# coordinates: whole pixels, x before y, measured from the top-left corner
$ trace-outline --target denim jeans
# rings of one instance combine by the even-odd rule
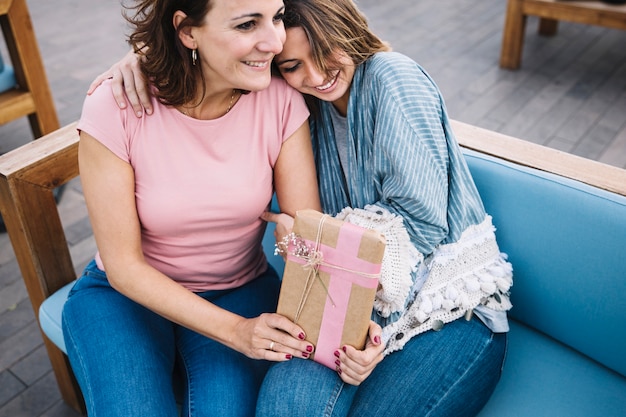
[[[314,417],[329,416],[373,417],[390,416],[397,417],[474,416],[479,412],[491,395],[500,377],[506,349],[506,333],[494,334],[475,317],[470,321],[460,319],[448,324],[439,332],[430,331],[415,337],[405,345],[404,349],[390,354],[378,365],[370,376],[358,387],[344,384],[334,371],[314,362],[297,359],[272,365],[264,380],[257,405],[256,417]]]
[[[229,416],[250,417],[254,412],[258,390],[269,363],[250,359],[223,345],[176,324],[132,301],[112,288],[107,281],[106,275],[91,262],[71,291],[63,312],[63,331],[71,365],[86,401],[89,417],[121,416],[179,416],[179,407],[183,416]],[[263,312],[275,311],[280,283],[275,271],[269,267],[268,272],[238,289],[206,292],[198,295],[221,307],[246,317],[254,317]]]

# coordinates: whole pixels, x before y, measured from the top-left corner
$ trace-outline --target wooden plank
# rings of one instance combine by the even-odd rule
[[[61,130],[52,133],[36,141],[31,142],[0,157],[0,210],[16,256],[33,309],[37,313],[42,302],[51,294],[62,286],[76,278],[68,246],[53,192],[55,188],[67,182],[78,175],[78,136],[74,123]],[[84,413],[84,403],[66,356],[51,342],[43,335],[47,351],[64,401],[77,410]]]
[[[612,5],[601,2],[590,1],[538,0],[524,0],[522,6],[523,14],[538,16],[543,18],[568,21],[577,23],[601,26],[609,28],[626,30],[626,5]]]
[[[0,0],[0,15],[2,14],[6,14],[12,2],[12,0]]]
[[[21,176],[23,179],[37,183],[42,186],[52,188],[58,185],[49,185],[45,179],[36,179],[44,175],[58,177],[57,182],[70,179],[78,175],[78,167],[74,159],[77,155],[79,137],[76,127],[78,122],[73,122],[44,137],[40,140],[27,143],[21,147],[10,151],[0,156],[0,175],[4,177]],[[54,174],[48,174],[49,170],[53,170]]]
[[[535,168],[545,172],[549,172],[624,196],[626,196],[626,170],[536,144],[453,120],[452,127],[459,143],[462,147],[473,150],[524,166]]]
[[[31,92],[35,107],[35,112],[29,111],[23,114],[15,113],[18,108],[12,108],[11,116],[19,117],[29,115],[29,120],[34,137],[37,138],[60,127],[37,41],[27,5],[25,0],[11,0],[0,4],[4,12],[0,14],[0,23],[15,72],[16,83],[22,88]]]
[[[20,117],[34,113],[36,109],[32,94],[30,92],[17,89],[13,89],[2,93],[0,93],[0,109],[2,110],[0,113],[0,125],[5,124]]]

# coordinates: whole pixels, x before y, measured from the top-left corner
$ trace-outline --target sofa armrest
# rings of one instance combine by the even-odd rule
[[[626,196],[626,170],[557,150],[457,121],[452,120],[451,124],[460,145],[465,148],[469,149],[524,166],[548,172],[624,196]]]
[[[0,209],[35,310],[36,312],[43,300],[66,283],[75,278],[74,270],[56,205],[54,190],[78,175],[78,163],[77,159],[78,137],[75,122],[51,134],[29,143],[20,148],[0,156]]]
[[[78,135],[75,122],[5,154],[0,157],[0,210],[16,256],[33,309],[37,313],[43,301],[64,285],[77,278],[75,272],[65,234],[60,218],[55,197],[55,189],[78,176]],[[64,400],[77,410],[84,411],[83,401],[66,357],[50,340],[44,337],[44,341]]]

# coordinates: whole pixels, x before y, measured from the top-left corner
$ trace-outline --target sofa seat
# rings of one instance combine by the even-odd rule
[[[603,366],[555,340],[515,320],[511,321],[506,361],[501,379],[492,397],[478,417],[518,417],[522,415],[537,417],[545,416],[590,417],[594,416],[613,417],[626,416],[626,378]],[[66,353],[61,327],[61,312],[68,293],[74,283],[71,282],[55,293],[43,303],[39,313],[39,318],[43,332],[60,348]]]
[[[518,417],[522,416],[543,417],[593,417],[597,416],[610,417],[626,416],[626,378],[559,342],[513,319],[511,325],[503,374],[492,397],[480,413],[478,417]]]

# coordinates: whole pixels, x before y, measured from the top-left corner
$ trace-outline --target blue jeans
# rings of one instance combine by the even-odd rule
[[[118,416],[179,416],[178,406],[184,416],[229,416],[248,417],[253,415],[259,387],[270,362],[253,360],[223,345],[176,324],[132,301],[112,288],[109,284],[105,274],[91,261],[71,291],[63,311],[63,331],[71,365],[85,398],[88,414],[95,417]],[[269,267],[267,272],[248,284],[234,290],[210,291],[198,295],[221,307],[246,317],[254,317],[263,312],[275,311],[280,283],[275,271]]]
[[[430,331],[415,337],[405,345],[404,349],[390,354],[378,365],[370,376],[358,387],[342,383],[334,371],[311,361],[297,359],[272,365],[264,380],[257,405],[256,417],[282,416],[289,417],[308,417],[333,416],[369,417],[392,416],[397,417],[474,416],[479,412],[491,395],[500,377],[506,349],[507,334],[494,334],[475,317],[470,321],[460,319],[448,324],[439,332]]]

